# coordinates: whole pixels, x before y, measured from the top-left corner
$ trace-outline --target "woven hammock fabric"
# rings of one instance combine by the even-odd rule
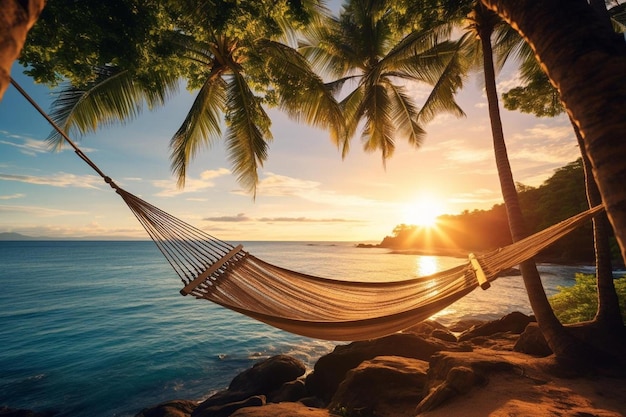
[[[243,250],[213,237],[112,184],[128,205],[180,277],[185,287],[181,293],[208,300],[283,330],[314,338],[338,341],[364,340],[384,336],[406,329],[442,310],[478,287],[482,278],[484,288],[502,272],[530,258],[601,211],[603,207],[599,206],[575,216],[507,247],[474,256],[476,261],[425,277],[389,282],[359,282],[331,279],[304,274],[264,262]]]

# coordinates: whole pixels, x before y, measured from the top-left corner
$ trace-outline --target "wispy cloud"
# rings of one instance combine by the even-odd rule
[[[267,222],[271,223],[280,222],[285,222],[308,223],[352,223],[363,222],[360,220],[356,220],[337,218],[318,218],[296,217],[263,217],[256,220],[262,222]]]
[[[536,163],[559,165],[563,165],[573,161],[580,156],[580,151],[571,126],[567,125],[555,126],[549,126],[545,124],[538,124],[513,136],[513,145],[509,154],[511,159],[532,161]]]
[[[102,179],[97,176],[89,175],[79,176],[62,172],[52,175],[43,177],[41,176],[33,176],[6,174],[0,173],[0,180],[10,181],[14,181],[31,184],[52,186],[57,187],[98,188],[97,185],[102,184]]]
[[[17,213],[25,215],[40,217],[74,216],[72,215],[86,214],[82,211],[68,210],[53,209],[44,207],[32,206],[6,205],[0,205],[0,212],[5,213]]]
[[[32,138],[27,136],[10,133],[6,131],[0,131],[0,134],[5,138],[0,140],[0,145],[10,146],[18,149],[23,154],[31,156],[35,156],[39,154],[52,152],[53,148],[46,140]],[[86,153],[95,151],[94,149],[81,146],[82,151]],[[71,150],[70,146],[65,146],[58,150],[60,151]]]
[[[19,193],[15,194],[9,195],[0,195],[0,200],[6,200],[19,199],[25,197],[25,194]]]
[[[320,182],[300,179],[292,177],[271,173],[267,173],[257,188],[257,195],[276,197],[295,197],[321,204],[345,206],[365,206],[378,205],[377,201],[354,195],[341,194],[331,191],[323,189]]]
[[[357,220],[353,220],[338,218],[320,218],[298,217],[290,217],[286,216],[282,217],[267,217],[253,218],[248,216],[244,213],[240,213],[233,216],[223,216],[209,217],[202,219],[205,221],[230,223],[247,222],[278,223],[343,223],[360,222]]]
[[[207,221],[216,222],[244,222],[253,221],[253,219],[247,216],[243,213],[239,213],[239,214],[232,216],[220,216],[203,218],[203,220]]]
[[[204,171],[200,174],[200,178],[186,178],[184,188],[178,188],[175,180],[157,180],[152,182],[153,185],[162,190],[155,194],[160,197],[173,197],[178,195],[199,192],[216,186],[214,180],[224,176],[228,175],[232,172],[225,168],[220,168],[215,170],[208,170]]]
[[[502,202],[502,198],[500,190],[482,189],[477,189],[470,192],[463,193],[459,193],[450,197],[448,200],[448,202],[456,204],[469,204],[467,203],[484,205],[487,204],[494,204]]]
[[[37,140],[16,135],[10,135],[9,138],[19,139],[20,143],[4,140],[0,140],[0,145],[5,145],[13,147],[18,149],[22,153],[27,155],[34,156],[38,154],[50,152],[49,145],[45,141],[41,140]]]
[[[455,140],[442,141],[439,145],[439,149],[441,150],[443,156],[446,160],[461,164],[474,164],[478,162],[488,161],[493,159],[493,151],[488,148],[480,148],[470,142],[462,140]]]

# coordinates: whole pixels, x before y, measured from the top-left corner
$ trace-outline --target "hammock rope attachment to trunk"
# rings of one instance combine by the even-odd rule
[[[245,251],[242,245],[235,246],[219,239],[179,219],[123,189],[97,167],[15,81],[10,80],[14,86],[73,148],[76,154],[101,176],[125,202],[184,284],[181,294],[205,299],[275,327],[303,336],[334,341],[355,341],[385,336],[408,328],[442,310],[480,286],[484,290],[503,272],[533,257],[539,252],[604,210],[602,205],[597,206],[505,247],[479,254],[469,254],[467,263],[427,276],[396,281],[374,282],[358,282],[319,277],[289,270],[263,261]]]

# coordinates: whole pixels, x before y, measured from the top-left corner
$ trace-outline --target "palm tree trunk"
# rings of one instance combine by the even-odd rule
[[[598,291],[598,308],[595,320],[598,324],[608,329],[613,329],[616,331],[624,331],[624,326],[619,305],[619,301],[613,281],[611,255],[609,236],[610,225],[606,214],[602,214],[593,218],[593,231],[595,248],[596,268],[596,275]],[[601,197],[596,183],[591,174],[591,164],[584,150],[584,141],[577,126],[572,123],[581,150],[587,197],[589,202],[589,206],[593,207],[601,203]]]
[[[488,7],[497,13],[514,27],[528,42],[551,81],[559,91],[563,102],[572,120],[579,128],[583,138],[585,151],[591,162],[593,174],[599,188],[601,196],[621,250],[622,258],[626,260],[626,172],[626,84],[623,79],[626,72],[626,45],[624,38],[606,29],[606,25],[593,11],[586,0],[480,0]]]
[[[10,70],[13,63],[18,57],[24,44],[28,30],[33,26],[44,6],[44,0],[0,0],[0,101],[10,81]]]
[[[478,33],[482,46],[486,93],[487,97],[497,169],[508,218],[512,239],[515,242],[527,237],[527,232],[510,166],[505,142],[500,114],[491,42],[492,25],[479,25]],[[522,276],[531,307],[536,317],[538,324],[550,347],[557,357],[569,357],[578,344],[576,340],[566,331],[555,315],[545,293],[535,262],[531,259],[520,264]]]

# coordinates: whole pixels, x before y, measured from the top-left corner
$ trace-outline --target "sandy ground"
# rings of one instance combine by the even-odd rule
[[[544,372],[545,360],[525,357],[513,353],[497,352],[509,360],[520,365],[519,374],[503,373],[492,373],[485,385],[476,387],[467,393],[453,399],[434,410],[419,415],[426,417],[443,417],[460,416],[469,417],[538,416],[609,417],[626,416],[626,379],[606,377],[560,378]]]

